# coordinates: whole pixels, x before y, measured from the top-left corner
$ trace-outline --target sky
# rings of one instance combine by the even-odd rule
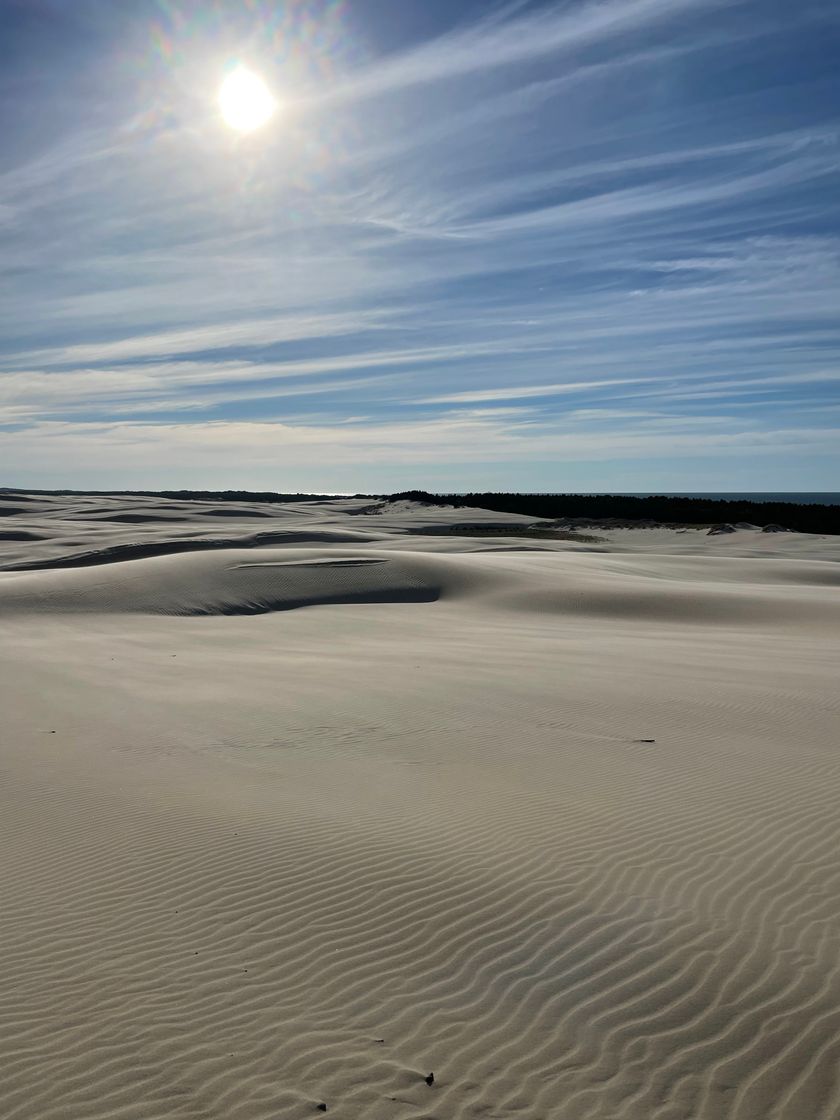
[[[0,0],[0,485],[23,487],[244,489],[343,493],[403,490],[665,491],[840,490],[840,5],[832,0],[588,0],[541,3],[464,0],[235,0]],[[230,68],[243,65],[263,76],[279,106],[265,127],[243,135],[221,118],[217,90]]]

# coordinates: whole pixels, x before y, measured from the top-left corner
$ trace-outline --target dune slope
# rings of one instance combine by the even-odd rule
[[[0,556],[0,898],[1,1115],[5,1118],[270,1119],[328,1113],[349,1118],[473,1117],[790,1120],[840,1115],[840,890],[837,666],[840,662],[840,566],[833,542],[787,534],[767,542],[745,529],[724,538],[613,531],[596,546],[457,536],[470,511],[373,510],[351,501],[256,510],[262,544],[242,507],[207,514],[200,503],[36,497],[5,517]]]

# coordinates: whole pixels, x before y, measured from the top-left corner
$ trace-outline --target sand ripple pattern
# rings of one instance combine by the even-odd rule
[[[840,1110],[840,775],[835,584],[820,565],[731,559],[715,572],[698,560],[563,553],[423,553],[415,537],[410,547],[218,549],[77,568],[2,574],[0,665],[0,1028],[3,1044],[0,1113],[5,1120],[273,1120],[320,1115],[375,1120],[835,1120]],[[822,603],[823,626],[807,612]]]

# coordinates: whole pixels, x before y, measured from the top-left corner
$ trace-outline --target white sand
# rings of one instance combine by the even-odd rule
[[[0,578],[1,1116],[6,1120],[265,1119],[316,1115],[319,1101],[340,1119],[489,1118],[834,1120],[840,1113],[840,688],[840,538],[782,534],[615,530],[596,544],[424,534],[447,524],[514,524],[528,519],[407,505],[365,513],[366,501],[235,507],[136,498],[1,498]]]

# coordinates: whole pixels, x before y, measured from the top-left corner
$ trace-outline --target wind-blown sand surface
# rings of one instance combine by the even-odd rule
[[[1,1115],[6,1120],[309,1117],[321,1102],[338,1118],[807,1119],[840,1116],[840,689],[840,539],[742,531],[611,530],[594,543],[445,534],[453,525],[527,525],[525,517],[346,500],[283,506],[0,494],[0,830]]]

